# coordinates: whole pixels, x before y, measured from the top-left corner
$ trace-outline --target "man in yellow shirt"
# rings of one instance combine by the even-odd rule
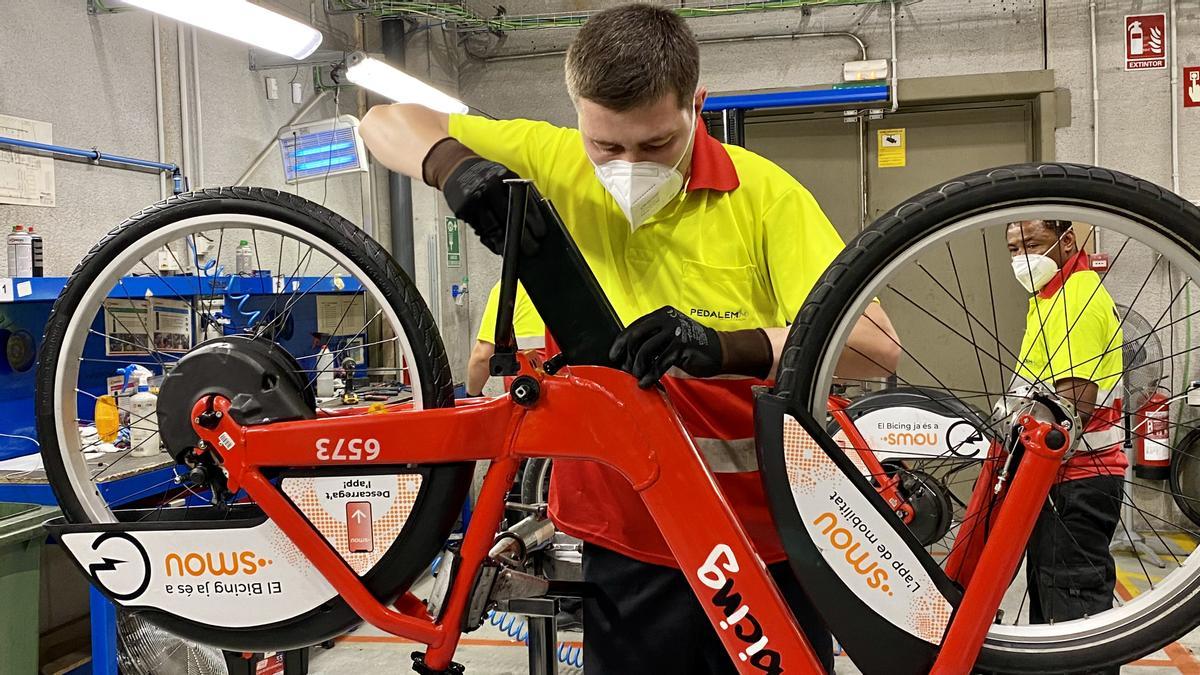
[[[778,166],[740,147],[723,145],[708,135],[700,115],[708,91],[699,85],[699,47],[686,23],[666,7],[627,4],[597,13],[581,28],[566,56],[566,82],[578,115],[578,129],[559,128],[544,122],[440,114],[414,105],[377,106],[359,127],[369,148],[383,164],[441,189],[454,213],[471,225],[487,248],[498,253],[503,243],[508,191],[505,179],[528,178],[551,200],[626,329],[613,346],[611,360],[650,387],[660,379],[680,416],[828,670],[832,668],[831,639],[790,572],[763,494],[754,447],[752,387],[772,377],[791,323],[805,298],[843,244],[811,194]],[[560,529],[584,540],[584,577],[599,593],[584,604],[584,636],[589,674],[727,673],[735,670],[655,526],[627,481],[599,463],[555,461],[549,511]],[[853,330],[837,373],[842,377],[875,377],[894,371],[901,350],[885,313],[874,303]]]
[[[1018,384],[1040,383],[1074,406],[1084,430],[1075,454],[1065,462],[1038,519],[1028,545],[1026,569],[1031,623],[1049,623],[1086,617],[1112,608],[1117,567],[1108,549],[1119,521],[1127,462],[1123,447],[1120,409],[1115,403],[1123,370],[1121,322],[1114,301],[1088,263],[1088,254],[1080,249],[1071,221],[1032,220],[1009,223],[1007,237],[1015,279],[1031,294],[1024,337],[1015,373]],[[1117,673],[1119,668],[1094,672]]]
[[[500,283],[498,281],[491,289],[486,302],[476,342],[468,360],[467,375],[465,389],[467,396],[481,396],[483,388],[489,378],[491,357],[495,352],[495,334],[499,302]],[[518,350],[535,349],[543,349],[545,345],[545,326],[523,287],[518,283],[512,322]]]

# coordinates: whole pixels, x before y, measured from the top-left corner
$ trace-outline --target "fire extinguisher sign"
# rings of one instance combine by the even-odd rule
[[[1162,13],[1125,16],[1125,70],[1164,69],[1166,65],[1167,38],[1166,33],[1166,15]]]

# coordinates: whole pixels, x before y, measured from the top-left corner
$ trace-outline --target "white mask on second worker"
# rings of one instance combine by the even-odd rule
[[[696,116],[693,109],[693,119],[690,127],[688,143],[679,159],[671,166],[649,161],[633,162],[622,160],[612,160],[603,164],[595,165],[596,176],[615,201],[630,223],[631,231],[635,230],[677,196],[683,187],[684,179],[679,167],[692,145],[695,136]]]
[[[1026,291],[1032,294],[1041,290],[1059,271],[1059,266],[1053,259],[1044,255],[1060,243],[1064,234],[1042,254],[1026,254],[1015,256],[1012,261],[1013,272],[1016,279]]]

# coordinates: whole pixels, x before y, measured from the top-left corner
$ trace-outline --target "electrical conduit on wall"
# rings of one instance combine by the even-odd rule
[[[195,185],[197,189],[205,185],[204,168],[203,137],[201,84],[198,47],[198,36],[194,26],[190,30],[191,44],[191,64],[193,75],[192,85],[194,106],[194,123],[193,140],[195,144]]]
[[[161,26],[158,14],[152,14],[154,74],[156,115],[156,122],[158,162],[166,163],[163,92],[161,54]],[[159,199],[164,200],[167,196],[167,179],[164,173],[159,175]]]
[[[181,137],[182,172],[189,181],[194,180],[191,147],[192,140],[191,133],[191,120],[188,87],[188,76],[186,62],[186,54],[187,48],[184,24],[176,22],[177,44],[177,60]]]

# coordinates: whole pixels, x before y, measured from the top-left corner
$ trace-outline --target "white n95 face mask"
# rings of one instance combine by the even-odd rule
[[[649,161],[633,162],[614,160],[595,166],[595,175],[613,198],[630,223],[631,231],[639,227],[679,194],[684,184],[684,178],[678,168],[691,147],[695,137],[696,116],[693,109],[693,120],[690,127],[688,143],[679,159],[671,166]]]
[[[1059,266],[1054,260],[1043,254],[1025,254],[1014,257],[1012,261],[1013,272],[1016,279],[1026,291],[1032,294],[1041,290],[1059,271]],[[1045,251],[1048,252],[1061,242],[1061,237]]]
[[[1031,294],[1038,292],[1055,276],[1059,270],[1058,264],[1052,259],[1044,255],[1038,254],[1028,254],[1018,256],[1012,260],[1013,274],[1024,289]]]

